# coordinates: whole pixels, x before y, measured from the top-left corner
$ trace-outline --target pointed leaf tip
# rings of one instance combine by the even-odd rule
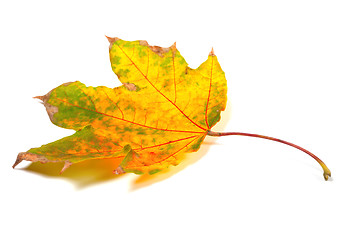
[[[214,49],[212,47],[211,53],[210,51],[209,56],[216,56],[214,52]]]
[[[16,160],[12,167],[13,168],[14,168],[20,163],[24,160],[25,160],[33,162],[38,162],[45,163],[50,162],[47,158],[41,155],[31,153],[27,152],[20,152],[18,155]]]
[[[109,48],[111,49],[112,46],[115,41],[119,39],[120,38],[114,37],[116,38],[109,37],[105,35],[105,36],[108,40],[110,44]]]
[[[173,54],[174,57],[175,54],[177,49],[176,46],[176,42],[175,42],[168,48],[170,48]]]
[[[23,161],[23,155],[26,155],[24,154],[26,153],[22,152],[20,153],[19,153],[15,162],[12,167],[14,169],[17,165]]]
[[[122,167],[118,166],[120,167],[117,167],[114,171],[113,169],[113,174],[118,174],[116,175],[122,174],[126,173],[125,172]]]
[[[45,96],[36,96],[32,98],[37,99],[38,99],[44,102],[45,98]]]
[[[108,40],[110,44],[114,42],[115,40],[115,38],[109,37],[105,35],[105,36]]]
[[[72,162],[68,161],[65,161],[64,166],[60,172],[60,174],[61,174],[72,165]]]

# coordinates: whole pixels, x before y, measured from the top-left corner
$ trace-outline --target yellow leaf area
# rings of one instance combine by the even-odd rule
[[[79,82],[66,83],[54,89],[44,96],[38,98],[43,101],[51,120],[55,125],[65,128],[77,130],[75,134],[37,148],[33,148],[23,155],[24,160],[48,162],[63,161],[66,167],[74,163],[90,159],[104,159],[109,158],[118,160],[120,165],[115,173],[130,172],[139,174],[146,173],[152,174],[179,163],[183,153],[198,150],[207,133],[220,119],[220,112],[225,109],[226,101],[226,82],[224,74],[215,55],[211,52],[207,60],[196,69],[189,68],[186,62],[174,45],[168,48],[149,46],[146,41],[124,41],[117,38],[109,38],[111,67],[123,85],[112,89],[103,86],[95,87],[88,87]]]

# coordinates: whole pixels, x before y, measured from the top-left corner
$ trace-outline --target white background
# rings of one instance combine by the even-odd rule
[[[1,150],[0,173],[1,195],[0,199],[1,239],[237,239],[360,239],[359,220],[360,209],[359,184],[359,137],[360,26],[359,1],[223,1],[128,1],[58,1],[1,1],[0,8]],[[214,130],[251,132],[276,137],[293,142],[320,156],[332,171],[333,177],[328,183],[323,180],[321,167],[309,156],[291,147],[267,140],[236,136],[215,139],[208,136],[199,152],[191,154],[185,162],[165,173],[149,178],[129,174],[118,177],[110,173],[118,163],[91,162],[74,165],[61,176],[57,175],[62,165],[21,163],[15,171],[11,167],[18,153],[69,135],[73,132],[51,125],[43,106],[33,96],[42,95],[64,82],[79,80],[88,85],[118,86],[119,82],[111,70],[108,55],[108,43],[104,34],[126,40],[147,40],[150,44],[168,47],[175,41],[179,50],[191,67],[195,68],[205,59],[213,46],[228,80],[228,108]]]

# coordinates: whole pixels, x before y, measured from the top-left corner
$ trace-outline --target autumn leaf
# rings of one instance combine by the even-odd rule
[[[278,139],[255,134],[240,133],[236,132],[224,133],[212,132],[211,128],[219,121],[221,112],[225,110],[227,89],[225,76],[213,51],[211,51],[206,61],[196,69],[191,69],[177,49],[175,44],[168,48],[151,46],[145,41],[126,41],[116,38],[108,38],[110,45],[110,59],[112,69],[122,84],[114,89],[103,86],[95,87],[88,87],[78,81],[63,84],[43,96],[35,97],[42,101],[51,121],[59,127],[76,130],[75,134],[37,148],[33,148],[19,154],[13,168],[23,160],[46,163],[51,162],[64,162],[64,167],[61,172],[65,170],[72,164],[91,159],[113,159],[119,161],[119,166],[113,173],[132,172],[138,174],[148,173],[153,174],[174,165],[179,164],[184,153],[197,151],[206,136],[219,136],[238,135],[265,138],[292,146],[308,154],[318,161],[324,170],[324,176],[327,181],[331,173],[322,161],[310,152],[294,144]]]
[[[51,121],[57,126],[78,131],[73,135],[28,151],[19,155],[19,161],[24,159],[32,161],[49,162],[64,161],[66,169],[71,164],[90,159],[118,158],[120,165],[116,172],[151,173],[156,173],[172,165],[177,165],[181,159],[182,153],[197,151],[209,130],[220,120],[220,112],[225,109],[226,101],[226,82],[224,74],[215,55],[211,52],[206,61],[196,69],[191,69],[174,45],[168,48],[149,46],[146,41],[125,41],[115,38],[109,38],[111,67],[123,85],[117,88],[97,87],[87,87],[80,82],[66,83],[54,89],[44,96],[36,97],[43,101]]]

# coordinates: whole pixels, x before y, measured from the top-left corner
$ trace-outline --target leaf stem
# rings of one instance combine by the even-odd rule
[[[291,146],[304,152],[309,155],[313,158],[319,163],[322,168],[324,172],[323,175],[325,180],[327,181],[330,176],[331,178],[331,173],[330,171],[323,161],[322,161],[315,155],[309,151],[299,146],[289,142],[279,139],[271,137],[256,134],[237,132],[214,132],[209,130],[206,135],[220,137],[220,136],[224,136],[237,135],[244,136],[261,138],[270,140],[282,143]]]

